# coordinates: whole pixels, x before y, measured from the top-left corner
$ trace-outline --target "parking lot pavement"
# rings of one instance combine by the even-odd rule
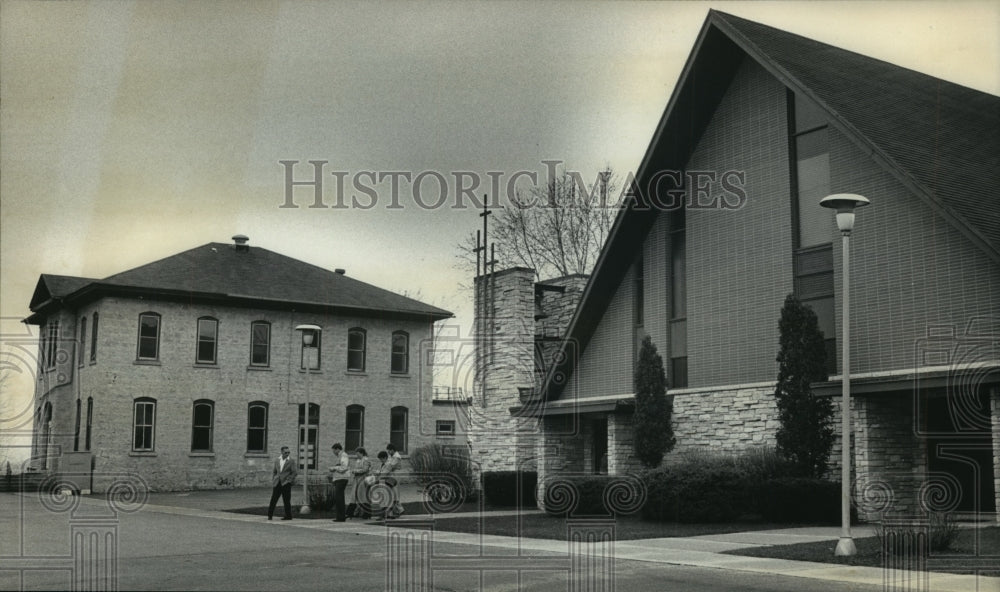
[[[887,573],[879,568],[856,567],[762,558],[727,555],[724,551],[749,547],[837,539],[840,530],[834,527],[806,527],[776,530],[678,538],[610,541],[606,550],[617,561],[627,561],[655,565],[718,569],[745,574],[766,574],[778,577],[804,578],[813,582],[839,583],[865,587],[882,587]],[[225,510],[266,505],[270,497],[270,488],[150,493],[139,515],[199,518],[206,524],[218,520],[247,524],[267,522],[260,516],[232,513]],[[514,537],[453,533],[435,530],[429,533],[435,546],[445,545],[455,549],[491,549],[500,553],[532,553],[573,555],[572,545],[565,541],[542,540]],[[353,520],[343,523],[307,519],[288,522],[275,521],[270,524],[293,541],[296,533],[325,533],[363,537],[373,541],[384,540],[396,530],[391,523],[383,525]],[[928,578],[929,589],[936,592],[955,591],[1000,591],[1000,578],[931,573]],[[405,501],[419,501],[422,495],[416,485],[404,484],[400,491]],[[107,502],[102,495],[83,496],[80,502],[83,506],[99,507]],[[22,527],[19,538],[30,540],[38,538],[37,534]],[[301,503],[301,487],[293,492],[293,504]],[[865,526],[855,530],[855,537],[870,534]],[[49,536],[39,540],[52,541]]]

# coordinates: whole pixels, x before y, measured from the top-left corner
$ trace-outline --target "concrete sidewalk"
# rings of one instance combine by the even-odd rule
[[[273,489],[269,488],[253,488],[226,490],[203,490],[176,492],[163,492],[149,493],[147,503],[153,505],[221,511],[264,506],[268,505]],[[402,483],[396,488],[403,503],[423,501],[422,487],[412,483]],[[291,503],[293,507],[302,506],[303,489],[301,484],[292,487]],[[96,494],[88,497],[103,498],[103,494]]]
[[[915,575],[910,572],[888,572],[880,568],[843,566],[830,564],[728,555],[722,552],[752,547],[836,540],[840,534],[838,527],[805,527],[687,537],[613,541],[606,543],[608,551],[618,560],[701,567],[798,577],[884,587]],[[241,522],[262,522],[262,516],[231,513],[224,510],[267,505],[271,489],[254,489],[152,493],[148,495],[145,511]],[[571,543],[564,541],[447,532],[434,529],[432,537],[435,542],[503,549],[515,553],[524,550],[563,555],[572,553]],[[352,520],[340,524],[325,520],[300,519],[287,522],[276,521],[271,523],[277,527],[314,529],[339,534],[383,536],[388,532],[402,530],[394,520],[384,524]],[[937,592],[1000,592],[1000,578],[980,576],[928,573],[926,589]],[[404,502],[422,501],[421,491],[416,484],[402,484],[399,491]],[[871,527],[852,528],[855,537],[873,536]],[[405,514],[406,521],[430,521],[431,516]],[[293,505],[301,503],[301,486],[293,490]],[[84,496],[92,503],[103,503],[103,496]]]

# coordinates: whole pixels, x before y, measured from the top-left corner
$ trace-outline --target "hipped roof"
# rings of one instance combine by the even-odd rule
[[[100,280],[44,274],[40,277],[30,304],[33,314],[26,322],[39,322],[44,313],[54,307],[78,304],[109,294],[189,301],[218,302],[222,304],[287,309],[325,311],[333,313],[407,317],[437,320],[452,317],[450,312],[349,277],[263,248],[251,246],[239,250],[233,244],[209,243]]]

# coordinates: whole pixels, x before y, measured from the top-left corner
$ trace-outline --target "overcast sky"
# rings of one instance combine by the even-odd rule
[[[541,161],[554,158],[592,178],[605,164],[624,172],[636,169],[710,7],[995,94],[1000,94],[1000,2],[754,2],[535,3],[149,2],[25,2],[2,0],[0,14],[0,337],[9,343],[23,338],[30,295],[41,272],[100,278],[203,244],[246,233],[252,243],[397,291],[419,292],[425,301],[454,311],[467,331],[469,306],[455,289],[463,279],[454,266],[455,245],[480,223],[475,209],[456,207],[456,172],[476,173],[484,182],[475,194],[490,193],[488,171],[506,183],[517,170],[545,171]],[[311,160],[324,160],[325,205],[342,200],[348,208],[312,209],[313,189],[300,186],[293,194],[299,208],[279,208],[285,201],[285,172],[280,160],[300,161],[293,171],[297,181],[312,178]],[[423,208],[404,178],[394,201],[389,177],[377,185],[364,172],[424,174],[418,192],[425,206],[441,200],[437,174],[448,180],[443,206]],[[361,184],[377,186],[374,199],[350,186],[359,175]],[[17,392],[30,398],[31,380],[17,382]],[[339,195],[332,172],[342,172],[346,191]]]

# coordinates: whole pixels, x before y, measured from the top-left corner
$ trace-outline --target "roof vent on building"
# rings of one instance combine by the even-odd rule
[[[333,271],[335,271],[335,273],[342,275],[346,274],[346,270],[342,268],[337,268]]]
[[[248,251],[249,247],[248,243],[249,239],[246,235],[235,235],[231,238],[234,241],[236,250],[239,251]]]

